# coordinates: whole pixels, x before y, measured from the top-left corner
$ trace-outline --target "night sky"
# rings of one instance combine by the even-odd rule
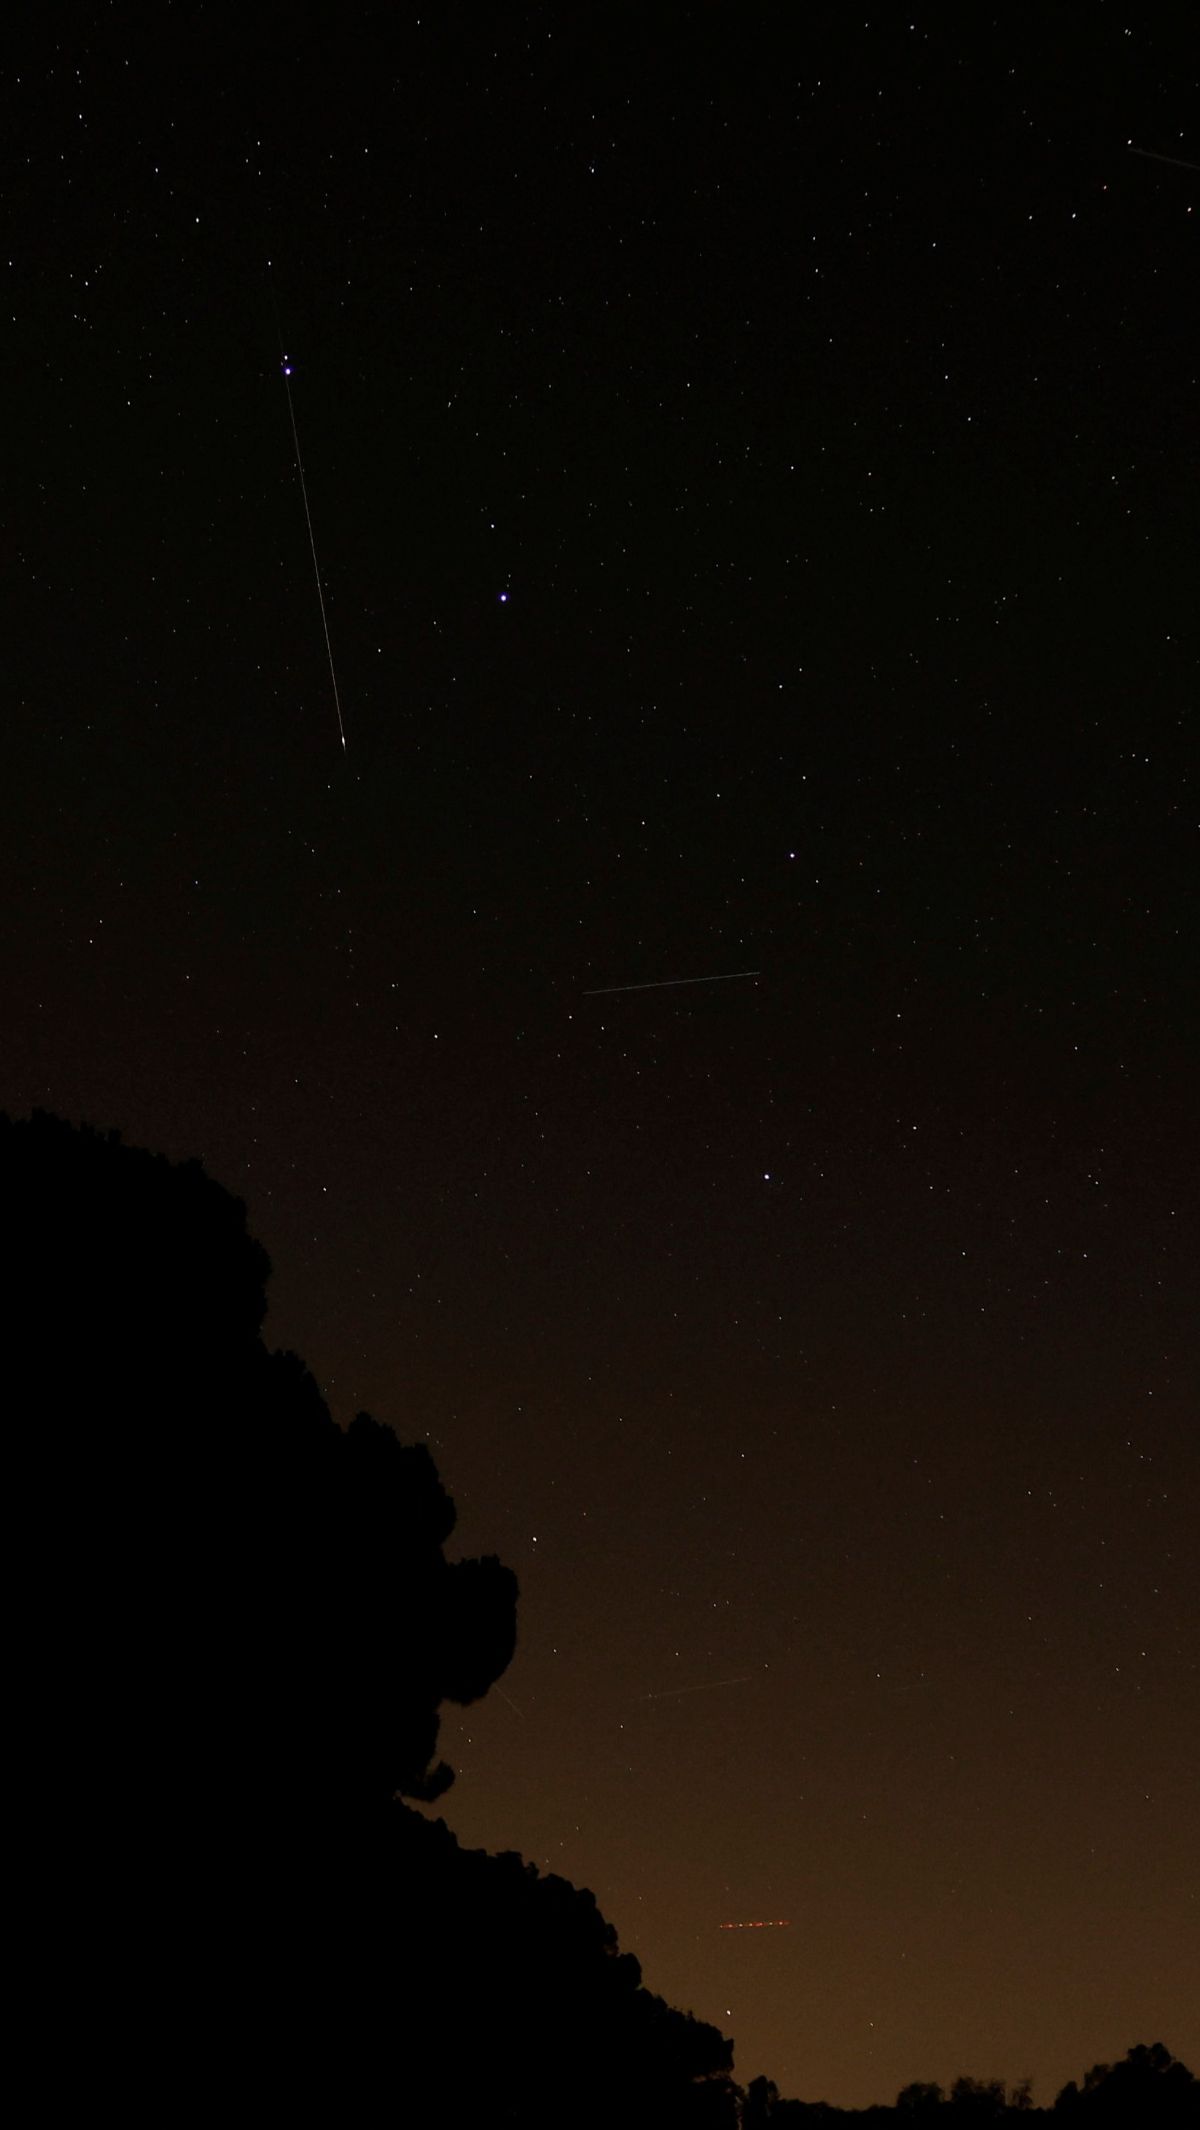
[[[908,2079],[1033,2075],[1036,2099],[1141,2040],[1200,2061],[1198,1156],[1197,408],[1200,61],[1182,9],[1097,5],[1034,16],[769,8],[405,10],[54,10],[7,47],[3,731],[0,783],[0,1107],[47,1107],[205,1166],[241,1197],[274,1265],[267,1338],[301,1351],[343,1423],[363,1406],[430,1447],[460,1510],[455,1550],[499,1553],[521,1579],[520,1647],[499,1689],[442,1725],[458,1783],[439,1809],[464,1841],[522,1852],[593,1890],[655,1990],[735,2036],[737,2076],[849,2105],[890,2099]],[[291,386],[348,744],[343,753],[288,416]]]

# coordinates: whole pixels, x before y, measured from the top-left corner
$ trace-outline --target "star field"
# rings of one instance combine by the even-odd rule
[[[458,1782],[438,1809],[465,1841],[523,1853],[591,1887],[655,1990],[736,2036],[738,2079],[861,2106],[917,2078],[1033,2075],[1040,2102],[1087,2064],[1158,2036],[1196,2066],[1197,1369],[1196,60],[1173,11],[1099,8],[1038,26],[808,9],[794,22],[515,9],[493,24],[342,9],[278,33],[207,21],[22,31],[9,73],[7,735],[0,803],[4,1108],[48,1107],[205,1166],[241,1196],[274,1264],[268,1337],[303,1353],[342,1422],[362,1406],[430,1446],[460,1512],[456,1548],[500,1555],[521,1579],[518,1653],[499,1690],[442,1726]],[[340,746],[303,507],[309,500],[346,745]]]

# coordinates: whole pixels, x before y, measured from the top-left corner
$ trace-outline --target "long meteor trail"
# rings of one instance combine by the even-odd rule
[[[654,988],[674,988],[686,986],[757,978],[762,972],[756,969],[751,971],[733,972],[684,979],[664,980],[598,988],[585,991],[582,995],[586,997],[643,991]]]
[[[348,747],[334,662],[323,587],[317,553],[314,530],[299,440],[297,424],[290,381],[293,367],[285,349],[270,259],[267,260],[267,270],[279,348],[281,373],[285,388],[296,463],[303,502],[339,731],[343,751]]]
[[[341,742],[345,751],[347,744],[334,662],[324,594],[316,549],[314,531],[306,484],[290,382],[291,366],[284,354],[280,364],[286,393],[297,467],[304,507],[335,705]]]

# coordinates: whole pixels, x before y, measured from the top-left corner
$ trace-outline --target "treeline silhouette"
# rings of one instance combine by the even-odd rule
[[[517,1582],[497,1560],[447,1561],[455,1512],[424,1445],[407,1446],[364,1413],[339,1430],[302,1362],[263,1343],[268,1257],[246,1231],[245,1208],[192,1163],[179,1164],[38,1112],[26,1121],[0,1116],[9,1531],[16,1610],[10,1642],[10,1941],[18,1950],[9,2024],[44,2108],[58,2116],[114,2105],[129,2122],[223,2115],[460,2127],[509,2124],[526,2130],[716,2130],[831,2122],[848,2112],[780,2098],[765,2079],[740,2091],[724,2036],[649,1992],[590,1894],[511,1856],[469,1851],[424,1811],[454,1779],[437,1751],[441,1705],[476,1701],[501,1676],[515,1649]],[[1085,2125],[1196,2122],[1197,2081],[1156,2044],[1060,2094],[1054,2120]],[[948,2095],[915,2086],[873,2117],[988,2122],[1028,2110],[1028,2096],[962,2079]]]
[[[1200,2121],[1200,2082],[1160,2043],[1132,2047],[1120,2062],[1095,2064],[1078,2086],[1073,2080],[1060,2091],[1051,2107],[1035,2107],[1029,2079],[1009,2088],[1001,2081],[960,2077],[946,2090],[934,2083],[914,2082],[900,2091],[894,2105],[844,2111],[826,2103],[781,2099],[771,2080],[753,2079],[742,2099],[741,2130],[821,2130],[821,2126],[845,2123],[896,2123],[916,2130],[925,2125],[940,2125],[945,2130],[967,2130],[973,2125],[1053,2123],[1055,2130],[1154,2130],[1181,2130]]]

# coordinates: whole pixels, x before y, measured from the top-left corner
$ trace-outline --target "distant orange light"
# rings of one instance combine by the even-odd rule
[[[789,1919],[770,1919],[739,1922],[732,1921],[721,1923],[718,1927],[724,1930],[750,1930],[770,1928],[784,1928],[791,1927]]]

